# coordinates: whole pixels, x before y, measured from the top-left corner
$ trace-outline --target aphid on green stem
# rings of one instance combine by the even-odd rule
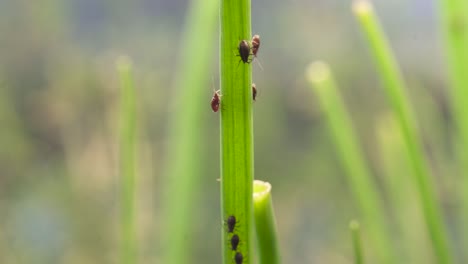
[[[256,86],[253,82],[252,85],[252,96],[254,101],[256,101],[257,91]]]
[[[257,57],[257,53],[260,47],[260,39],[259,35],[254,35],[252,38],[251,42],[252,46],[252,52],[255,57]]]
[[[257,57],[257,54],[259,50],[260,46],[260,39],[259,35],[254,35],[252,38],[251,43],[250,41],[251,45],[252,55],[255,57],[251,60],[257,59],[256,60],[260,68],[263,70],[263,68],[260,62]]]
[[[243,257],[242,253],[238,252],[237,251],[234,257],[235,263],[238,264],[242,264],[243,262],[244,257]]]
[[[230,241],[231,245],[231,250],[236,251],[240,242],[240,239],[238,235],[236,234],[235,234],[231,237]]]
[[[227,229],[228,229],[228,233],[233,233],[235,228],[237,224],[237,220],[235,216],[233,215],[232,215],[228,217],[226,221]]]
[[[221,90],[216,90],[218,91],[215,91],[211,100],[211,107],[213,111],[213,112],[217,112],[219,110],[220,102],[220,98],[221,96],[219,92]]]
[[[250,63],[251,61],[249,59],[251,48],[249,44],[246,40],[241,40],[243,41],[240,41],[238,48],[239,55],[244,63]]]

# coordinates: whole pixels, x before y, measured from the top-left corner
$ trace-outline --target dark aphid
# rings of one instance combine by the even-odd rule
[[[243,258],[244,260],[242,253],[238,252],[237,251],[234,257],[235,263],[238,264],[242,264],[243,262]]]
[[[219,90],[217,91],[215,91],[211,101],[211,107],[214,112],[217,112],[219,109],[220,104],[220,100],[221,94],[220,96]]]
[[[233,233],[237,223],[236,217],[232,215],[228,217],[226,221],[227,229],[228,229],[228,233]]]
[[[231,238],[230,242],[231,244],[231,250],[236,251],[239,244],[240,240],[239,236],[236,234],[234,234]]]
[[[252,92],[253,100],[256,101],[257,91],[256,86],[253,82],[252,85]]]
[[[260,47],[260,39],[259,35],[254,35],[252,38],[251,42],[252,46],[252,52],[255,57],[257,56],[257,53]]]
[[[242,40],[239,44],[238,51],[239,51],[239,55],[244,63],[250,63],[249,57],[250,55],[251,48],[246,40]]]

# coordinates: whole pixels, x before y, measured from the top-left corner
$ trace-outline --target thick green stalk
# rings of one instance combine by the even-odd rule
[[[254,209],[255,227],[257,238],[259,261],[260,264],[277,264],[281,263],[277,236],[275,219],[271,194],[271,185],[267,182],[255,180],[253,185],[254,191],[253,197],[254,205]]]
[[[171,264],[190,263],[194,260],[189,258],[193,243],[200,239],[193,239],[191,232],[194,216],[199,210],[200,203],[197,194],[201,193],[202,181],[200,173],[200,166],[201,162],[200,151],[204,147],[201,140],[205,122],[203,116],[205,112],[210,112],[210,102],[212,90],[208,84],[210,77],[210,68],[212,61],[216,32],[218,4],[218,0],[195,0],[190,2],[189,12],[185,22],[185,30],[183,38],[180,42],[179,54],[179,68],[174,76],[176,77],[171,99],[172,106],[170,118],[168,146],[167,185],[164,198],[166,226],[167,225],[164,242],[164,263]]]
[[[392,263],[394,259],[394,254],[392,249],[390,236],[386,228],[385,215],[382,200],[377,191],[378,189],[373,181],[361,149],[358,144],[358,139],[354,132],[351,120],[343,103],[333,77],[328,66],[322,62],[315,62],[309,66],[306,74],[311,86],[315,89],[324,110],[328,117],[330,128],[342,162],[346,170],[352,190],[362,216],[362,221],[366,226],[375,249],[380,263]]]
[[[125,264],[132,264],[137,262],[136,230],[135,223],[135,187],[136,177],[135,173],[136,133],[136,106],[135,91],[131,71],[131,65],[128,59],[124,58],[120,58],[117,64],[118,71],[120,76],[121,84],[121,103],[120,108],[121,112],[120,121],[120,164],[121,210],[121,262]]]
[[[362,246],[360,232],[360,227],[358,222],[356,221],[351,221],[349,226],[351,233],[353,248],[354,254],[355,264],[363,264],[364,262]]]
[[[436,254],[439,263],[453,263],[449,244],[442,217],[438,203],[431,176],[428,170],[421,141],[418,136],[418,128],[411,108],[405,93],[406,88],[401,74],[396,61],[387,40],[370,3],[365,0],[359,0],[354,3],[353,10],[360,24],[370,46],[374,57],[376,61],[377,69],[382,79],[386,93],[397,119],[403,138],[410,161],[410,165],[413,172],[421,201],[427,227],[431,237],[434,251]]]
[[[468,1],[464,0],[439,0],[441,16],[440,20],[444,38],[447,60],[448,71],[451,84],[451,90],[453,113],[457,128],[455,145],[458,152],[459,172],[463,182],[461,189],[463,209],[460,225],[462,232],[462,241],[465,249],[468,244],[468,208],[468,112],[465,108],[468,104],[468,8]],[[468,261],[468,252],[464,253],[465,262]]]
[[[220,8],[220,61],[221,101],[221,211],[224,222],[230,216],[235,216],[238,222],[234,231],[240,238],[241,242],[237,251],[242,254],[244,259],[243,263],[253,263],[254,259],[251,248],[253,224],[252,205],[253,183],[253,134],[252,111],[251,65],[242,62],[237,49],[241,40],[250,40],[251,34],[250,0],[222,0]],[[229,241],[233,234],[227,232],[227,228],[223,228],[222,236],[223,246],[223,264],[231,264],[236,253],[231,249]]]

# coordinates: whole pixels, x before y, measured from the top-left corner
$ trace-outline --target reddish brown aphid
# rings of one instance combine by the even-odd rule
[[[252,96],[254,101],[256,101],[257,91],[256,86],[253,82],[252,85]]]
[[[257,53],[260,47],[260,39],[259,35],[254,35],[252,38],[251,42],[252,46],[252,52],[255,57],[257,56]]]
[[[238,48],[239,54],[239,55],[244,63],[250,63],[249,59],[251,48],[249,44],[246,40],[242,40],[239,44]]]
[[[211,102],[211,107],[213,111],[213,112],[217,112],[219,109],[220,104],[220,100],[221,94],[220,96],[219,90],[218,90],[214,92]]]

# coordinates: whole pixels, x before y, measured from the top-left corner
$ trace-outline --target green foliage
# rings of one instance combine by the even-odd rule
[[[388,253],[394,263],[450,263],[468,244],[468,139],[468,0],[440,0],[436,10],[425,1],[381,1],[383,21],[392,37],[409,85],[405,86],[396,62],[378,26],[364,26],[384,85],[396,87],[387,91],[387,98],[373,86],[376,78],[366,63],[348,10],[312,1],[254,3],[251,29],[250,1],[197,0],[188,2],[170,1],[161,5],[148,1],[110,1],[48,0],[37,2],[18,0],[0,3],[0,28],[3,34],[0,59],[0,263],[218,263],[222,254],[224,263],[233,264],[234,252],[227,247],[232,234],[226,234],[222,221],[232,214],[239,218],[240,249],[247,262],[279,263],[279,252],[288,263],[342,263],[344,253],[348,261],[382,263]],[[326,128],[318,107],[309,101],[307,83],[302,76],[304,64],[317,55],[331,61],[342,88],[336,93],[338,107]],[[241,62],[237,49],[240,40],[249,40],[254,32],[263,36],[259,59],[265,67],[254,79],[259,92],[253,113],[251,96],[252,66]],[[279,232],[273,229],[274,218],[268,203],[252,203],[253,157],[253,115],[255,119],[255,173],[275,184],[275,202]],[[447,67],[441,66],[433,19],[435,11],[439,16]],[[218,59],[218,36],[220,40],[220,87],[211,86],[213,59]],[[354,251],[345,252],[351,245],[346,228],[349,218],[357,218],[361,225],[360,233],[352,229]],[[120,81],[113,79],[115,56],[126,53],[132,58],[133,66],[124,60],[119,61]],[[214,89],[221,89],[221,109],[212,114],[209,104]],[[442,220],[438,194],[454,238],[451,248]],[[218,121],[221,119],[221,176],[219,172]],[[253,233],[258,233],[259,251],[253,253]],[[384,102],[388,97],[393,109],[390,114]],[[337,149],[329,148],[329,138],[337,144]],[[418,124],[414,121],[412,108],[417,111]],[[431,173],[438,181],[433,187]],[[459,263],[468,263],[466,255]]]
[[[395,113],[399,128],[401,132],[408,156],[410,160],[410,166],[421,201],[427,227],[433,243],[433,248],[440,263],[452,263],[450,248],[442,217],[438,203],[432,176],[429,172],[419,134],[418,127],[406,93],[406,88],[396,61],[371,5],[367,0],[359,0],[354,3],[353,10],[360,23],[360,24],[372,51],[376,64],[378,72],[382,80],[389,101]]]

